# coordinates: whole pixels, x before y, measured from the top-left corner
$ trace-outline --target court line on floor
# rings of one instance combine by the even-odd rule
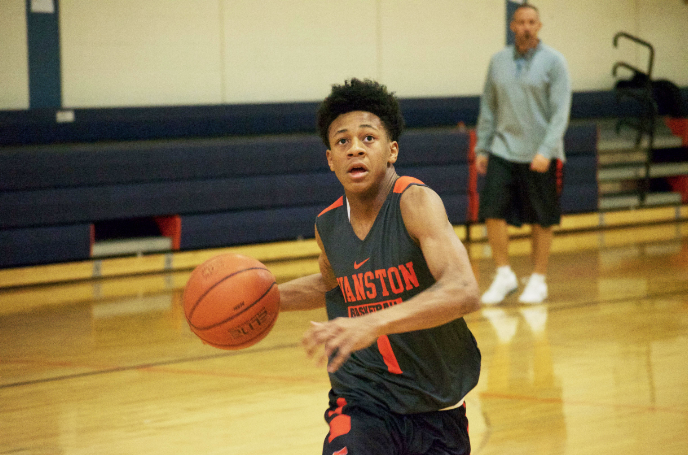
[[[303,377],[265,375],[215,372],[199,370],[184,369],[168,368],[156,366],[137,368],[138,370],[147,371],[154,373],[159,373],[183,375],[203,376],[232,379],[244,379],[256,381],[263,381],[268,382],[273,381],[287,383],[298,383],[321,384],[326,376],[323,371],[323,377],[320,379],[315,379]]]
[[[179,359],[128,366],[112,367],[107,367],[98,370],[26,381],[4,384],[0,385],[0,390],[9,388],[40,384],[119,372],[151,369],[190,362],[209,360],[250,354],[260,352],[268,352],[299,347],[300,343],[289,343],[258,349],[233,351],[210,355]],[[661,297],[685,295],[685,291],[670,291],[672,292],[658,293],[630,298],[626,297],[615,299],[610,299],[599,301],[589,301],[551,306],[547,304],[547,311],[559,311],[597,305],[606,305],[636,300],[646,300]],[[532,308],[535,306],[515,305],[503,305],[495,308],[510,309]],[[93,366],[78,365],[67,362],[55,362],[54,365],[88,368],[93,368]],[[0,358],[0,363],[9,363],[18,361]],[[486,316],[478,315],[478,319],[487,320]],[[24,361],[21,363],[36,363],[34,362]],[[51,362],[45,362],[48,366]]]
[[[225,358],[262,352],[268,352],[299,347],[301,343],[287,343],[263,348],[240,351],[223,352],[216,354],[178,359],[126,366],[115,366],[101,367],[97,370],[38,379],[5,384],[0,385],[0,390],[15,387],[62,381],[67,380],[113,373],[138,370],[151,370],[172,365]],[[39,362],[31,360],[20,360],[4,359],[0,358],[0,363],[40,363],[44,365],[63,366],[67,366],[77,368],[99,368],[92,365],[81,365],[69,362],[50,362],[52,361]]]
[[[626,296],[614,299],[593,300],[565,303],[558,304],[554,302],[546,301],[540,304],[533,305],[516,303],[508,303],[501,305],[483,305],[482,309],[491,309],[518,310],[530,308],[546,307],[546,311],[550,312],[581,308],[599,305],[608,305],[649,300],[660,298],[673,297],[688,297],[688,289],[683,290],[676,290],[642,295],[644,296]],[[480,320],[487,320],[487,318],[481,314],[480,310],[474,315]]]
[[[688,415],[688,410],[678,409],[664,406],[631,404],[598,402],[565,399],[561,398],[549,398],[525,395],[510,394],[489,392],[478,392],[481,399],[485,398],[490,399],[499,399],[515,401],[528,401],[540,403],[545,403],[591,407],[613,408],[623,410],[634,410],[648,412],[657,412],[670,413],[684,415]]]

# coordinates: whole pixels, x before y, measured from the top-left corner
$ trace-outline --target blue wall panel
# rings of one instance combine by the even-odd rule
[[[27,16],[29,87],[29,109],[53,108],[59,109],[62,103],[59,22],[59,0],[54,0],[54,12],[33,12],[31,6],[31,0],[26,0]]]

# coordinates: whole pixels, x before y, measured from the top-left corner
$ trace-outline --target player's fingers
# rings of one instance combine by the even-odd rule
[[[328,356],[326,355],[324,351],[320,351],[320,354],[315,357],[315,364],[317,367],[321,367],[327,364],[328,360]]]
[[[313,357],[318,348],[325,340],[322,336],[322,324],[314,322],[311,322],[311,326],[309,330],[305,332],[302,338],[302,345],[307,353],[308,357]]]
[[[335,351],[334,355],[330,357],[330,360],[328,364],[327,371],[330,373],[334,373],[349,359],[350,355],[350,351],[348,349],[340,348]]]

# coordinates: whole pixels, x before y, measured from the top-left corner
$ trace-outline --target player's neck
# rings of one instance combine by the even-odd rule
[[[351,195],[347,194],[347,201],[349,212],[349,220],[354,230],[359,238],[364,239],[372,227],[382,206],[393,188],[398,177],[393,168],[387,172],[383,180],[376,187],[374,192],[366,194],[357,194]]]

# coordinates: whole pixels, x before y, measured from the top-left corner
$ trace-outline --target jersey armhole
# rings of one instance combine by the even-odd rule
[[[399,177],[395,183],[393,191],[395,193],[403,193],[410,185],[414,184],[425,185],[422,181],[413,177],[405,176],[401,176],[403,177]]]

